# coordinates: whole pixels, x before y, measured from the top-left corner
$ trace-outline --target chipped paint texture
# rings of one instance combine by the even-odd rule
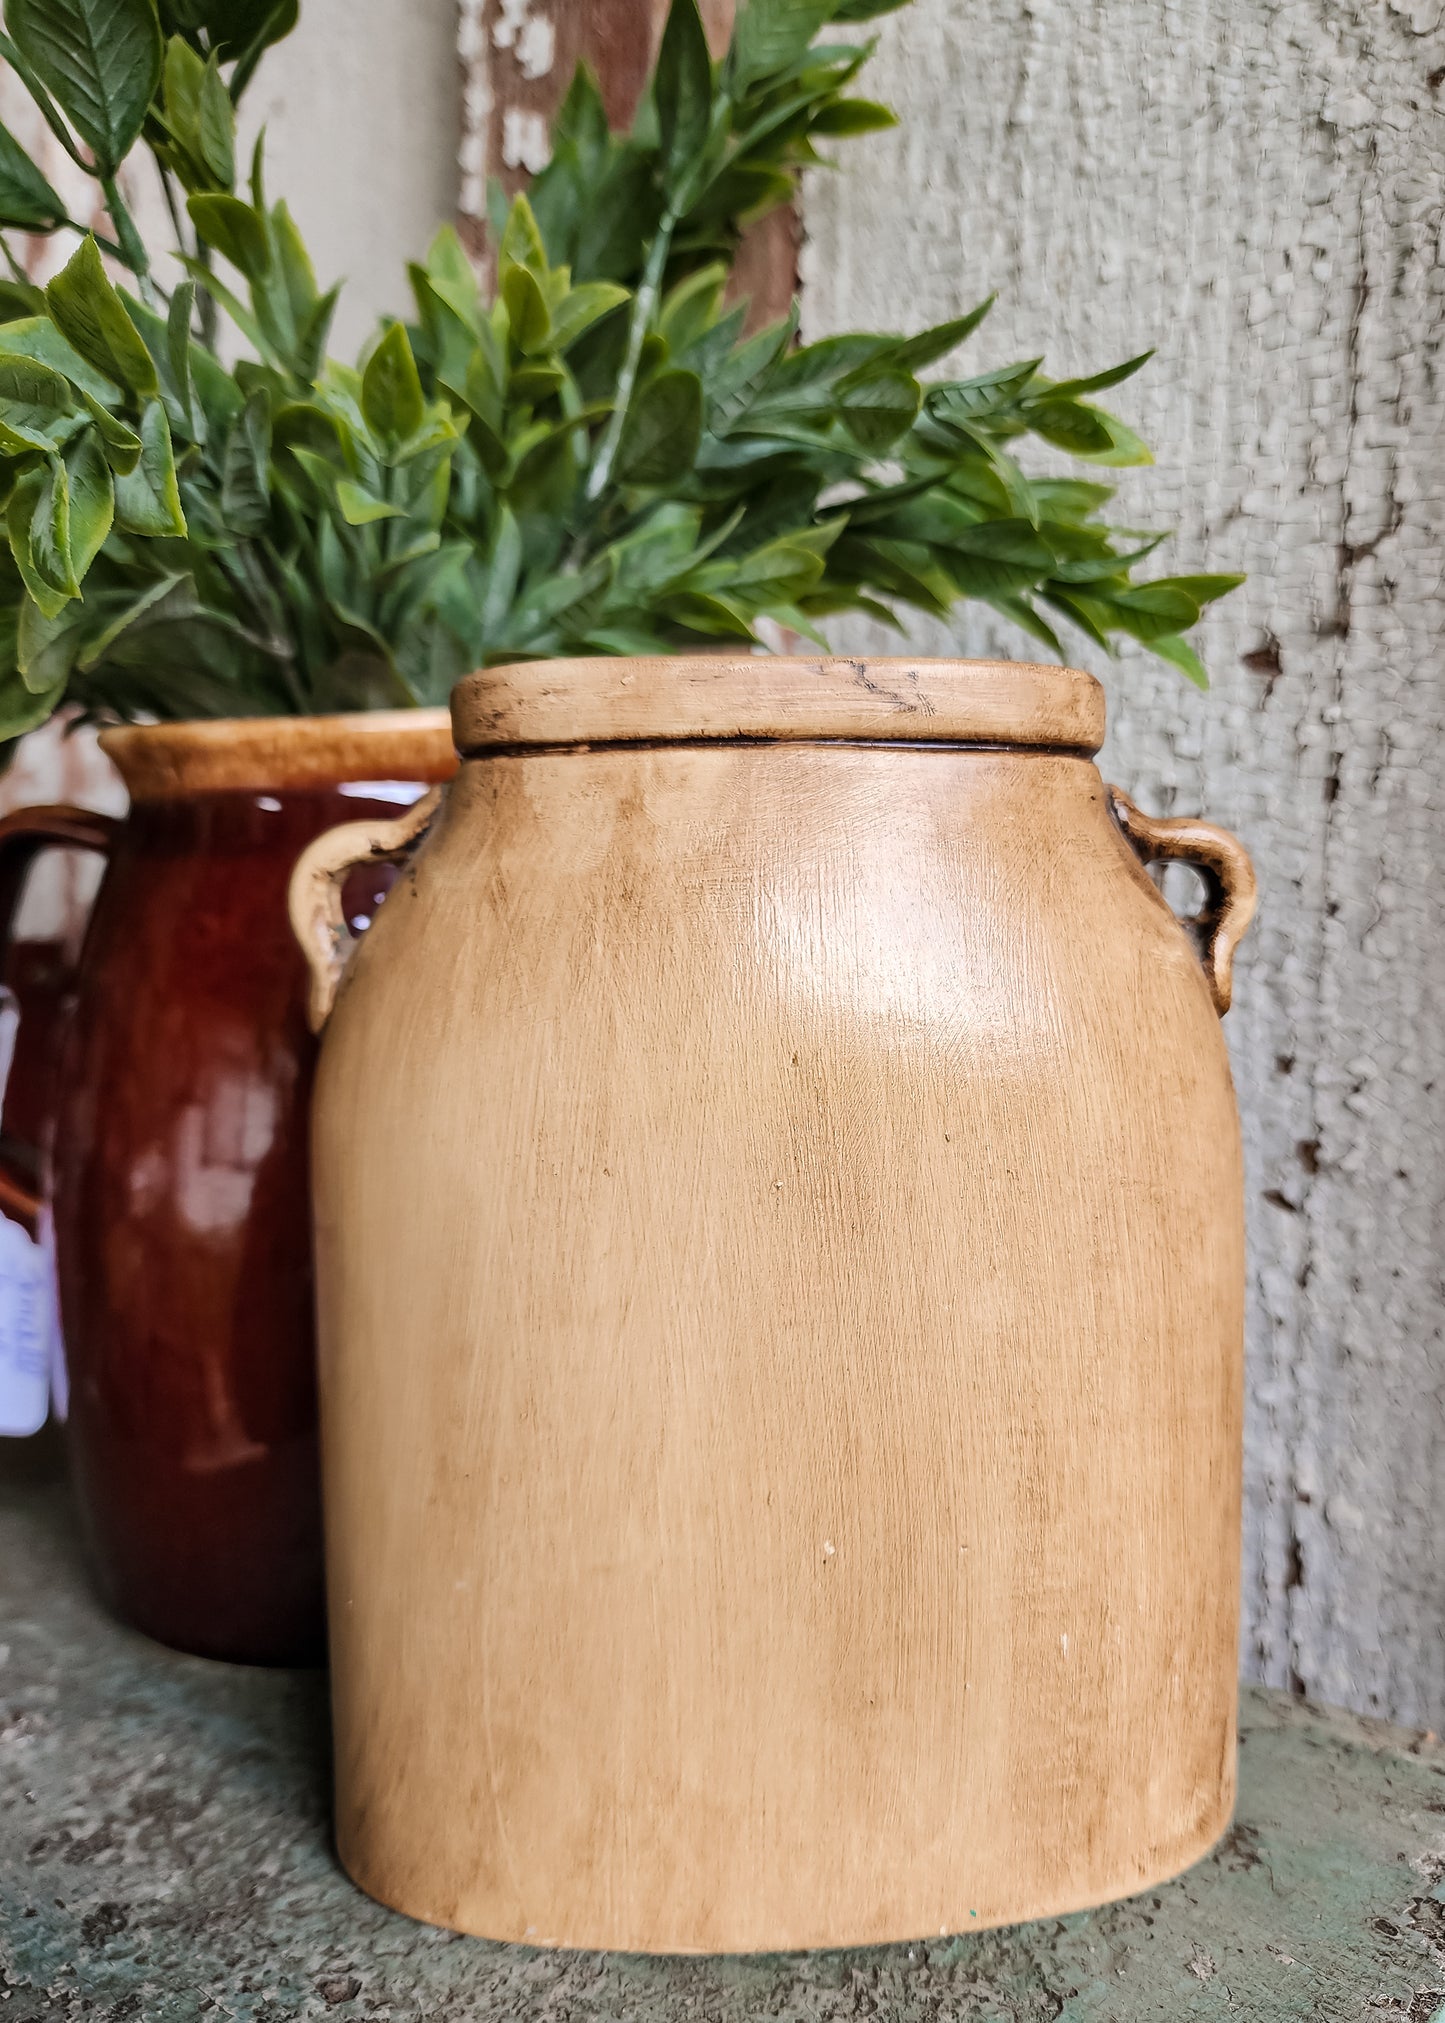
[[[808,331],[944,319],[997,287],[1001,303],[966,355],[977,369],[1043,348],[1057,373],[1101,367],[1156,343],[1159,358],[1113,400],[1158,450],[1156,470],[1123,474],[1122,518],[1179,523],[1171,566],[1249,570],[1252,581],[1206,624],[1203,646],[1217,686],[1206,698],[1136,652],[1104,672],[1112,703],[1108,772],[1154,812],[1201,809],[1238,830],[1256,855],[1263,898],[1228,1025],[1247,1136],[1252,1246],[1244,1664],[1251,1677],[1403,1720],[1445,1725],[1445,1381],[1440,1236],[1445,1213],[1445,951],[1442,526],[1445,515],[1445,389],[1440,368],[1445,52],[1439,1],[1043,0],[993,10],[920,0],[885,24],[867,88],[899,108],[904,124],[807,189],[804,308]],[[1031,652],[1021,635],[975,615],[913,635],[927,651]]]

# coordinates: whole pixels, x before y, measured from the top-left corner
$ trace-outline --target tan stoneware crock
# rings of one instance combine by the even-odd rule
[[[337,830],[304,853],[291,890],[323,1042],[312,1141],[340,1852],[365,1891],[420,1918],[492,1938],[577,1947],[721,1951],[866,1944],[1060,1914],[1154,1884],[1198,1858],[1227,1824],[1234,1790],[1243,1250],[1239,1130],[1219,1022],[1255,885],[1241,846],[1203,822],[1147,820],[1100,780],[1103,695],[1088,675],[1056,668],[924,660],[693,659],[529,664],[469,677],[452,700],[461,771],[438,805]],[[348,866],[402,857],[404,880],[351,958],[337,893]],[[1144,868],[1166,857],[1195,863],[1209,888],[1195,947]]]

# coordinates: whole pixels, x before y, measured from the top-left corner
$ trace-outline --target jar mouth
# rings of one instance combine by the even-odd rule
[[[537,661],[493,667],[463,678],[452,691],[451,710],[455,745],[463,757],[523,748],[630,744],[799,741],[933,743],[1096,753],[1104,740],[1104,690],[1088,672],[1053,665],[939,658],[697,655]]]
[[[450,779],[457,765],[447,710],[436,708],[346,713],[326,716],[280,716],[198,720],[105,728],[99,735],[99,745],[116,766],[133,802],[167,801],[201,793],[317,790],[353,782],[391,780],[432,784]]]

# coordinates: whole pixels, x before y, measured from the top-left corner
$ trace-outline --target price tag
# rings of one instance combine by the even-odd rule
[[[32,1239],[18,1223],[0,1215],[0,1435],[25,1437],[40,1430],[49,1410],[53,1366],[58,1360],[59,1331],[52,1260],[46,1248]]]

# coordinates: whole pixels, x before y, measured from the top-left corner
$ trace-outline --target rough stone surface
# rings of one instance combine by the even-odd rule
[[[1059,376],[1159,348],[1147,371],[1110,398],[1157,449],[1156,469],[1122,474],[1121,519],[1180,527],[1165,567],[1249,570],[1251,582],[1208,621],[1203,646],[1217,685],[1206,697],[1136,652],[1111,669],[1081,640],[1070,648],[1106,678],[1111,700],[1110,775],[1153,812],[1202,810],[1240,832],[1256,855],[1263,897],[1228,1024],[1245,1124],[1251,1203],[1245,1661],[1254,1678],[1358,1709],[1445,1727],[1445,1368],[1439,1235],[1445,1203],[1445,882],[1441,882],[1445,386],[1440,369],[1445,53],[1438,0],[1034,0],[1002,9],[923,0],[887,21],[864,87],[899,110],[902,128],[845,151],[854,168],[814,177],[805,196],[804,327],[807,331],[940,320],[998,288],[1000,305],[964,355],[969,371],[1043,351]],[[920,650],[1036,654],[1024,637],[973,613],[954,629],[918,627]],[[846,643],[878,649],[890,635],[863,627]]]
[[[89,1595],[80,1572],[67,1499],[54,1481],[17,1482],[14,1451],[0,1480],[0,2023],[102,2023],[335,2017],[338,2023],[477,2023],[520,2017],[625,2023],[833,2023],[870,2015],[895,2023],[1156,2023],[1309,2019],[1311,2023],[1445,2023],[1445,1748],[1355,1717],[1317,1714],[1283,1695],[1246,1694],[1238,1820],[1212,1857],[1161,1890],[1097,1912],[1000,1931],[855,1952],[679,1960],[536,1951],[463,1939],[386,1912],[354,1891],[336,1866],[329,1839],[324,1678],[318,1673],[259,1672],[178,1657],[110,1622]]]

